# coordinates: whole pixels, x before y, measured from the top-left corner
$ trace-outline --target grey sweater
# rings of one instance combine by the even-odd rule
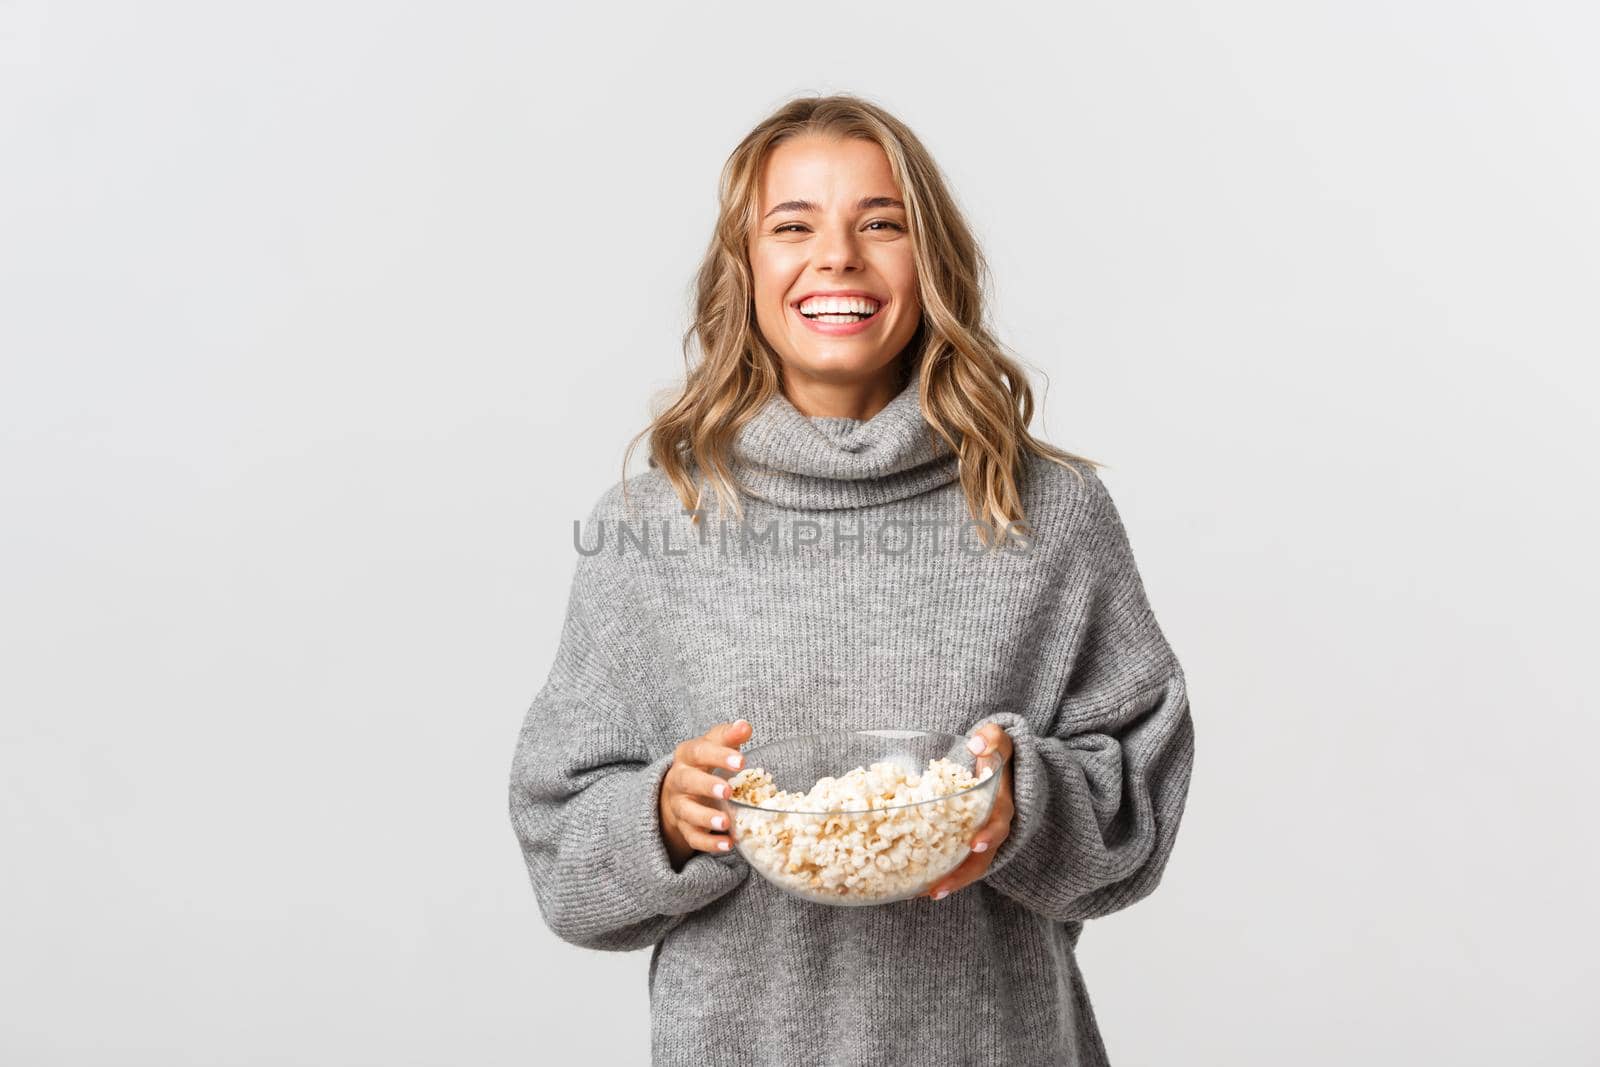
[[[666,1065],[1103,1064],[1108,1060],[1074,952],[1084,921],[1128,907],[1156,889],[1175,843],[1192,770],[1194,734],[1183,673],[1150,608],[1119,513],[1099,476],[1029,459],[1022,494],[1033,537],[987,553],[968,519],[953,456],[926,431],[914,381],[873,419],[807,418],[778,395],[739,434],[736,458],[749,495],[743,524],[710,508],[695,529],[664,477],[653,468],[606,491],[575,535],[576,567],[554,666],[527,712],[510,771],[510,813],[544,922],[566,942],[607,951],[648,949],[653,1063]],[[967,733],[992,720],[1011,736],[1015,817],[984,878],[936,902],[924,896],[884,906],[832,907],[796,900],[765,881],[737,854],[696,853],[675,872],[663,844],[657,796],[677,743],[742,716],[754,726],[750,746],[801,733],[878,727]]]

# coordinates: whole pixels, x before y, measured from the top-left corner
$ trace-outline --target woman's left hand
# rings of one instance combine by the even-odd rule
[[[998,753],[1002,761],[1002,775],[988,820],[974,835],[969,845],[973,850],[960,865],[921,895],[937,900],[949,893],[957,891],[982,877],[990,864],[997,849],[1009,834],[1014,811],[1011,783],[1011,760],[1013,748],[1009,735],[997,723],[985,723],[969,740],[969,748],[981,740],[984,746],[977,754],[988,752]]]

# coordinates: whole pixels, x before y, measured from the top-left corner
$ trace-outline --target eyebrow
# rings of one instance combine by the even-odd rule
[[[811,212],[819,210],[817,204],[804,200],[790,200],[778,204],[766,213],[764,218],[780,212]],[[857,205],[857,210],[866,210],[891,207],[904,208],[903,202],[891,196],[864,197]]]

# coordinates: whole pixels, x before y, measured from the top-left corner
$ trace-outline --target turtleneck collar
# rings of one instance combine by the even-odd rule
[[[920,405],[918,379],[914,375],[891,402],[869,420],[841,417],[805,417],[781,392],[775,393],[734,438],[734,472],[751,496],[788,508],[826,510],[868,506],[913,497],[957,480],[958,460],[927,423]]]

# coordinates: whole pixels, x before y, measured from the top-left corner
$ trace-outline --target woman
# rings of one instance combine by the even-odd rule
[[[1191,775],[1194,736],[1183,674],[1149,607],[1119,514],[1091,463],[1033,438],[1031,389],[984,326],[981,255],[928,152],[900,121],[858,97],[796,99],[751,131],[724,167],[720,221],[700,273],[691,338],[701,347],[680,396],[650,424],[651,468],[603,493],[586,523],[555,664],[527,714],[512,769],[510,811],[544,919],[563,940],[602,950],[652,949],[649,977],[655,1064],[1105,1063],[1106,1055],[1073,951],[1084,921],[1127,907],[1155,890],[1173,847]],[[751,871],[730,843],[713,795],[722,784],[712,767],[743,767],[741,745],[806,733],[871,727],[963,732],[1008,760],[990,820],[973,834],[971,856],[923,897],[884,906],[825,907],[791,898]]]

